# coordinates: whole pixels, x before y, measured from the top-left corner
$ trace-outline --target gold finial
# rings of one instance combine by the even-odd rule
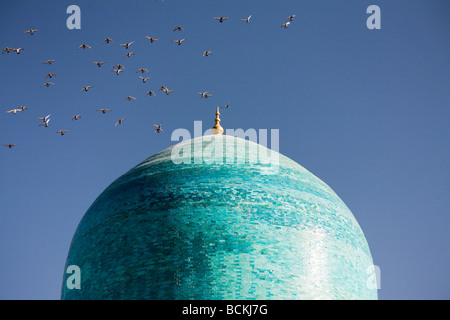
[[[217,134],[222,135],[224,131],[224,130],[220,124],[220,120],[221,121],[219,117],[220,113],[219,112],[219,108],[217,105],[216,113],[215,124],[213,128],[212,129],[212,134]]]

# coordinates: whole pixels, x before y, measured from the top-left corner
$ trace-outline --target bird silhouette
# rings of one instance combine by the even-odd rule
[[[16,146],[16,144],[4,144],[6,145],[2,145],[9,148],[10,150],[11,148]]]
[[[130,45],[134,43],[134,41],[132,41],[132,42],[120,44],[120,46],[122,46],[126,49],[128,49]]]
[[[214,19],[216,19],[221,23],[226,20],[230,18],[228,17],[214,17]]]
[[[252,16],[251,14],[249,17],[245,19],[243,18],[240,19],[240,20],[245,22],[248,23],[249,23],[250,19]]]
[[[57,60],[53,59],[49,59],[51,60],[47,60],[42,63],[44,64],[51,64]]]
[[[183,41],[187,40],[183,38],[184,39],[176,40],[172,40],[172,42],[174,42],[178,44],[179,45],[181,45]]]
[[[30,29],[23,32],[25,33],[29,33],[31,35],[35,34],[34,33],[39,31],[39,29]]]
[[[148,36],[145,36],[146,38],[150,40],[151,44],[152,43],[155,41],[159,41],[159,39]]]
[[[55,133],[59,133],[61,136],[66,135],[64,134],[70,130],[59,130]]]
[[[120,125],[121,125],[126,118],[122,118],[120,119],[116,122],[115,126]]]

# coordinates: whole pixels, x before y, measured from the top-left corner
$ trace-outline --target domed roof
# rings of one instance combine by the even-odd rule
[[[261,145],[225,134],[201,137],[179,143],[150,157],[117,179],[95,200],[82,219],[72,240],[65,267],[77,265],[81,273],[81,289],[69,289],[65,282],[69,275],[64,273],[61,299],[295,299],[377,299],[377,290],[368,285],[373,264],[369,248],[361,228],[348,208],[326,184],[294,161]]]

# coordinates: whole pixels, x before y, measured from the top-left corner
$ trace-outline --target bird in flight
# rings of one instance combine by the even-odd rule
[[[111,41],[112,42],[114,41],[110,38],[108,37],[104,39],[103,42],[106,42],[108,45]]]
[[[221,23],[226,20],[230,18],[228,17],[213,17],[216,19]]]
[[[159,133],[163,131],[162,127],[162,123],[159,125],[153,124],[154,127],[156,127],[155,133]]]
[[[15,49],[10,47],[5,47],[4,49],[3,47],[2,54],[4,54],[5,52],[8,53],[13,50]]]
[[[42,123],[39,124],[39,126],[49,127],[48,126],[51,119],[49,118],[47,119]]]
[[[13,114],[14,115],[18,112],[22,111],[22,109],[18,109],[17,108],[13,109],[5,112]]]
[[[42,63],[44,64],[51,64],[57,60],[53,59],[49,59],[51,60],[47,60]]]
[[[9,148],[10,149],[15,146],[17,145],[14,144],[4,144],[6,145],[2,145]]]
[[[292,15],[286,18],[287,20],[292,21],[293,21],[293,19],[297,16],[295,15],[296,14]]]
[[[102,108],[103,109],[97,109],[96,111],[102,112],[102,114],[106,114],[104,113],[111,111],[110,109],[106,109]]]
[[[128,101],[132,100],[136,100],[136,98],[132,96],[128,96],[123,100],[128,100]]]
[[[94,87],[90,85],[88,86],[86,86],[81,89],[80,92],[85,91],[87,92],[89,89],[90,88]]]
[[[208,56],[213,54],[212,51],[211,51],[207,50],[209,51],[204,51],[203,54],[203,56]]]
[[[136,73],[141,72],[142,73],[146,72],[149,73],[149,70],[145,68],[139,68],[136,72]]]
[[[67,130],[59,130],[55,133],[58,133],[62,136],[67,132],[69,131]]]
[[[213,95],[211,93],[210,95],[207,91],[205,92],[197,92],[197,94],[201,95],[201,98],[205,98],[205,99]]]
[[[119,74],[119,73],[124,71],[124,69],[112,69],[112,72],[115,72],[118,76]]]
[[[102,67],[100,66],[106,62],[107,61],[102,61],[98,62],[96,61],[92,63],[96,64],[98,67]]]
[[[32,35],[36,32],[40,30],[38,29],[30,29],[23,32],[26,33],[30,33],[28,34]]]
[[[120,64],[117,64],[113,67],[116,67],[118,69],[125,69],[125,67],[124,66]]]
[[[149,90],[150,91],[147,91],[146,97],[148,95],[153,96],[151,95],[156,95],[153,91]]]
[[[290,26],[290,21],[287,22],[282,24],[281,27],[288,28],[289,24]]]
[[[37,118],[43,121],[43,122],[47,122],[48,121],[50,116],[52,115],[50,114],[45,117],[39,117]]]
[[[176,40],[172,40],[172,42],[174,42],[178,44],[179,45],[181,45],[183,41],[187,40],[183,38],[184,39]]]
[[[151,78],[149,77],[145,77],[145,78],[141,76],[138,77],[141,78],[144,84],[145,83],[146,83],[147,80]]]
[[[172,30],[175,31],[180,31],[184,30],[181,26],[177,26]]]
[[[146,38],[150,40],[151,44],[152,43],[155,41],[159,41],[159,39],[148,36],[145,36]]]
[[[121,125],[126,118],[122,118],[120,119],[116,122],[115,126],[120,125]]]
[[[41,87],[44,86],[49,87],[50,85],[54,85],[54,83],[50,82],[45,82],[45,83],[41,85]]]
[[[19,48],[15,49],[11,49],[14,51],[18,54],[20,54],[20,51],[25,50],[22,48]]]
[[[168,94],[172,92],[175,90],[171,90],[169,89],[165,86],[161,86],[160,90],[165,92],[167,96],[168,95],[170,95]]]
[[[48,73],[47,75],[46,73],[46,78],[51,78],[57,75],[54,73]]]
[[[29,108],[25,106],[19,106],[18,109],[21,109],[19,110],[23,111],[27,109]]]
[[[228,104],[221,106],[221,108],[226,108],[227,109],[231,106]]]
[[[245,19],[243,18],[240,19],[240,20],[245,22],[248,23],[249,23],[249,21],[252,16],[251,14],[249,17]]]
[[[122,44],[119,45],[125,47],[127,49],[128,49],[130,45],[134,43],[134,41],[131,42]]]
[[[72,118],[72,122],[74,120],[77,120],[82,116],[78,114],[76,116],[75,114]]]
[[[81,44],[78,48],[78,49],[82,48],[83,49],[90,48],[92,47],[87,44]]]
[[[126,57],[131,57],[131,55],[135,55],[135,53],[134,52],[130,52],[128,53],[127,53],[123,56]]]

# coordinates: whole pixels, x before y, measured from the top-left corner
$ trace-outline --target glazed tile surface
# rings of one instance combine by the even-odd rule
[[[69,274],[63,273],[61,299],[317,299],[377,299],[377,291],[369,283],[374,277],[371,267],[373,263],[369,248],[363,233],[354,216],[338,196],[323,182],[294,161],[276,152],[249,141],[225,135],[202,137],[179,143],[147,159],[113,182],[94,202],[83,217],[72,240],[64,272],[69,265],[78,265],[81,271],[81,289],[70,289],[65,285]]]

